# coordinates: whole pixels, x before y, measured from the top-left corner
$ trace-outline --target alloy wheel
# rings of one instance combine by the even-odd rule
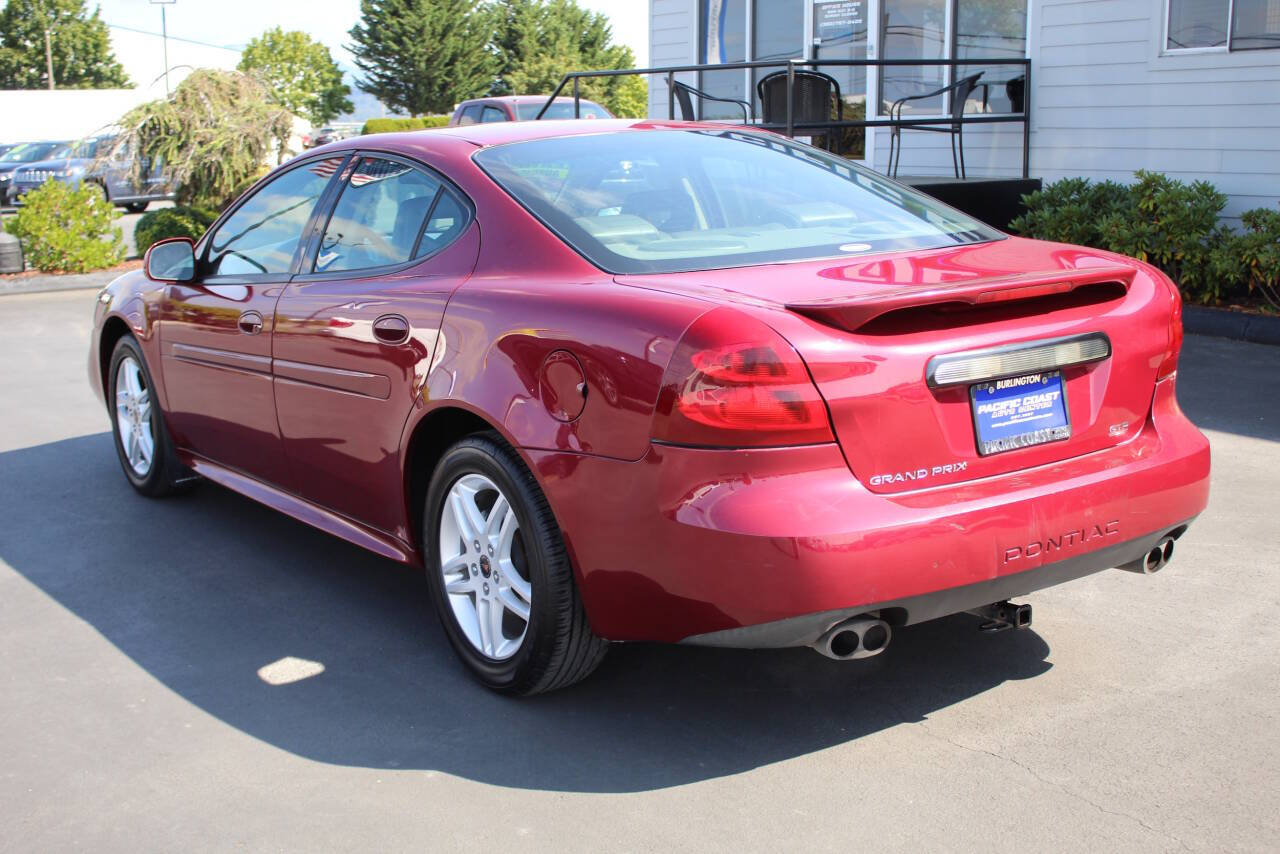
[[[507,660],[518,652],[527,632],[531,612],[532,590],[517,516],[509,501],[493,481],[480,473],[468,473],[457,479],[450,488],[441,511],[438,542],[445,593],[462,632],[473,647],[489,659]]]
[[[130,356],[121,360],[117,368],[115,387],[116,392],[115,418],[121,444],[129,466],[137,477],[145,478],[151,470],[155,454],[155,443],[151,416],[152,400],[145,376],[138,361]]]

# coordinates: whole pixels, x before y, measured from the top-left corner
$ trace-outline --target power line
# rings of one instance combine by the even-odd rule
[[[220,49],[232,52],[241,53],[241,49],[199,41],[197,40],[173,36],[168,36],[169,40],[185,42],[196,45]],[[108,27],[112,29],[118,29],[130,32],[152,36],[159,38],[163,38],[162,34],[127,26],[106,22]]]

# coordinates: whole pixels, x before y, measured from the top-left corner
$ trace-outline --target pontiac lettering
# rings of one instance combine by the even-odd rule
[[[1088,542],[1119,535],[1119,519],[1067,531],[1057,536],[1049,537],[1004,549],[1003,560],[1006,564],[1025,558],[1032,558],[1040,556],[1047,556],[1055,552],[1073,548]]]

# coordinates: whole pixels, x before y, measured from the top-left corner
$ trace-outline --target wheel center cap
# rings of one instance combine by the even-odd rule
[[[490,577],[492,571],[491,562],[487,556],[482,555],[479,559],[479,564],[482,575],[487,578]]]

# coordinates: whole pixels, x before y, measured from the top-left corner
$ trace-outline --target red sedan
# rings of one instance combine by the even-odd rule
[[[466,666],[491,688],[524,695],[572,684],[596,668],[610,641],[659,641],[746,647],[812,646],[835,659],[878,654],[898,627],[968,610],[990,628],[1026,625],[1031,613],[1008,599],[1110,567],[1157,571],[1208,499],[1209,447],[1174,399],[1181,335],[1179,294],[1152,266],[1101,251],[1009,237],[888,179],[786,138],[727,126],[604,120],[497,124],[342,141],[279,167],[231,206],[196,245],[182,238],[153,245],[143,271],[123,275],[100,294],[88,373],[110,412],[123,473],[139,492],[158,497],[205,478],[426,574],[444,630]]]

